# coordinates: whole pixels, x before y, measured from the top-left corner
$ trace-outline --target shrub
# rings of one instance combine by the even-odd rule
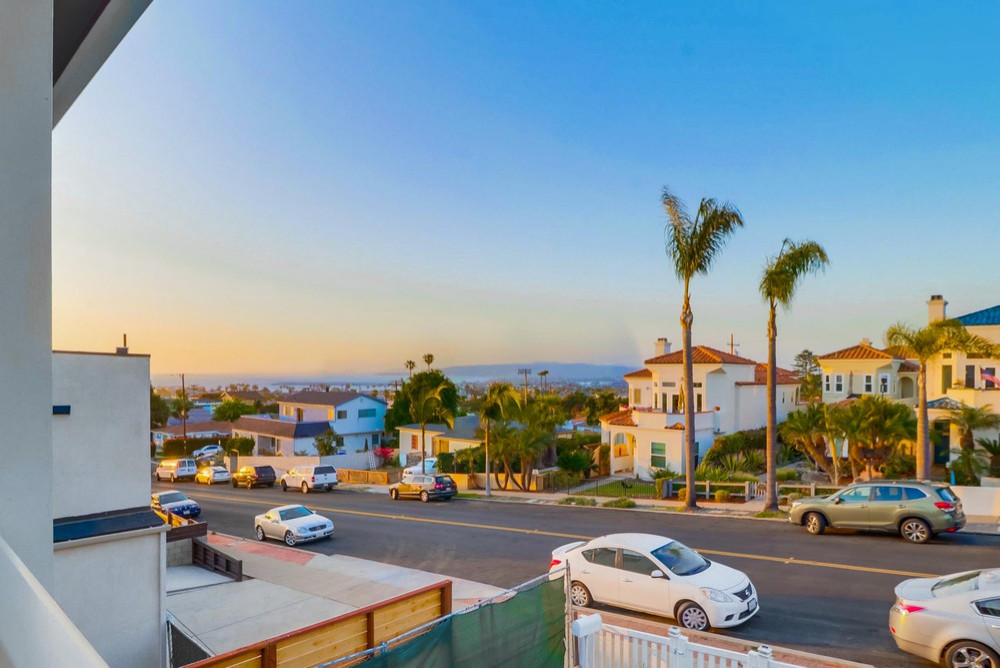
[[[394,457],[395,453],[393,448],[383,447],[373,449],[373,453],[376,458],[379,467],[384,467]]]
[[[782,468],[775,471],[776,480],[780,482],[785,482],[796,481],[800,479],[800,476],[797,470],[789,468]]]
[[[678,500],[686,502],[687,498],[687,487],[682,487],[677,490],[677,496]]]
[[[455,455],[450,452],[442,452],[437,455],[436,469],[440,472],[445,473],[451,473],[455,472]]]
[[[897,452],[893,452],[886,460],[882,466],[882,472],[884,477],[888,479],[896,479],[914,476],[916,468],[915,457]]]
[[[789,505],[795,501],[801,500],[803,497],[803,495],[798,493],[791,493],[787,495],[786,501]]]
[[[612,508],[635,508],[636,504],[633,500],[626,498],[618,498],[603,503],[602,506]]]
[[[336,454],[339,449],[343,447],[344,439],[331,428],[326,430],[321,434],[315,437],[314,442],[317,452],[321,456],[328,456]]]
[[[682,477],[670,468],[661,469],[657,468],[651,468],[650,472],[654,480],[663,479],[672,479]]]
[[[731,493],[727,490],[717,490],[714,496],[716,502],[721,503],[729,502],[731,499]]]
[[[569,496],[560,500],[558,503],[562,505],[592,506],[596,506],[597,502],[595,499],[591,498]]]
[[[553,475],[553,482],[556,489],[568,489],[577,485],[578,485],[582,477],[578,471],[572,471],[560,470]]]
[[[255,446],[255,440],[251,437],[243,437],[235,436],[226,439],[223,445],[227,453],[236,450],[239,455],[246,456],[251,455]]]

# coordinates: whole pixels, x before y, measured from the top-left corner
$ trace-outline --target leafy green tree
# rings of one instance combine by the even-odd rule
[[[778,254],[768,259],[761,276],[759,291],[768,305],[768,358],[766,375],[767,395],[767,489],[764,508],[765,512],[774,512],[778,510],[778,500],[776,474],[777,465],[776,346],[777,331],[776,316],[778,304],[787,311],[790,307],[799,283],[805,275],[817,273],[825,268],[829,262],[826,252],[821,245],[812,241],[794,242],[786,238]]]
[[[251,455],[255,446],[255,440],[251,437],[246,437],[234,436],[227,439],[224,443],[225,452],[228,453],[235,450],[241,455],[246,456]]]
[[[479,413],[481,427],[484,433],[484,437],[486,476],[486,483],[485,496],[491,496],[490,481],[490,466],[491,460],[489,448],[490,442],[491,425],[496,422],[504,420],[522,404],[520,395],[510,382],[495,382],[489,386],[482,400]]]
[[[315,437],[314,443],[319,456],[328,456],[336,454],[337,450],[343,447],[344,438],[331,428],[326,430],[321,434]]]
[[[185,395],[182,396],[182,392],[178,390],[175,397],[169,401],[170,416],[179,419],[186,419],[187,415],[194,406],[194,403]]]
[[[220,421],[235,422],[240,416],[254,414],[258,411],[254,405],[237,399],[224,401],[213,409],[213,420]]]
[[[800,398],[804,401],[812,401],[820,399],[822,395],[821,377],[821,369],[816,356],[811,350],[805,349],[795,356],[792,367],[800,379]]]
[[[610,413],[618,411],[624,399],[618,394],[611,390],[603,390],[589,396],[586,402],[587,424],[591,426],[596,426],[600,421],[600,416]]]
[[[992,412],[992,406],[988,404],[981,407],[971,407],[963,404],[960,408],[950,411],[950,421],[958,430],[960,434],[960,445],[963,450],[972,450],[975,446],[974,432],[979,430],[1000,428],[1000,416]]]
[[[902,323],[896,323],[886,331],[885,340],[887,346],[902,346],[910,349],[919,362],[918,383],[917,435],[915,444],[916,466],[916,476],[921,479],[930,478],[931,456],[927,402],[927,362],[936,355],[942,352],[952,350],[995,357],[1000,355],[995,345],[991,341],[969,333],[959,320],[943,319],[931,323],[919,330]]]
[[[565,413],[571,418],[577,418],[587,413],[589,395],[581,390],[575,390],[562,397],[562,403]]]
[[[458,391],[454,383],[439,370],[418,372],[409,379],[403,382],[400,389],[396,394],[393,404],[386,412],[384,428],[387,433],[394,433],[397,427],[412,423],[410,407],[410,397],[419,395],[426,388],[435,388],[444,383],[445,387],[442,391],[440,397],[442,406],[448,410],[453,416],[457,417],[464,414],[459,409]]]
[[[838,484],[836,463],[826,456],[826,437],[827,431],[825,406],[820,404],[811,404],[803,410],[795,411],[789,414],[785,422],[778,427],[782,439],[785,443],[790,443],[813,460],[818,468],[822,469],[829,477],[832,484]]]
[[[448,381],[443,377],[437,385],[411,385],[410,392],[408,396],[411,419],[421,427],[421,472],[426,474],[426,450],[425,433],[427,424],[436,422],[445,424],[450,428],[454,428],[454,414],[442,404],[442,394],[448,389]]]
[[[151,385],[150,388],[150,428],[152,429],[164,426],[170,418],[171,408],[168,401],[156,393]]]
[[[666,251],[672,262],[676,276],[683,284],[683,299],[680,320],[682,329],[683,371],[683,391],[685,397],[694,397],[691,354],[692,346],[691,335],[693,319],[690,295],[690,284],[695,275],[708,275],[715,260],[732,234],[744,224],[739,211],[729,203],[720,203],[710,198],[703,198],[694,217],[690,216],[682,202],[669,189],[663,188],[661,199],[669,220],[666,229]],[[694,402],[685,402],[685,462],[687,489],[695,489],[695,468],[693,464],[697,456],[695,437]],[[697,505],[693,494],[686,499],[685,504],[688,509],[695,509]]]

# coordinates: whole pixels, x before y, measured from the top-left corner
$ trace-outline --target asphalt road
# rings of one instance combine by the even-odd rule
[[[279,488],[246,490],[181,483],[174,485],[199,502],[212,531],[253,538],[253,516],[275,506],[301,502],[336,522],[335,538],[301,546],[317,552],[343,554],[508,587],[547,572],[551,550],[562,544],[608,533],[639,532],[667,535],[703,552],[707,557],[747,572],[760,592],[761,612],[739,628],[720,631],[726,635],[883,666],[931,666],[896,649],[887,627],[888,610],[894,600],[893,587],[906,578],[998,566],[1000,537],[956,533],[942,536],[924,545],[911,545],[894,536],[830,531],[817,538],[787,523],[657,512],[642,512],[455,499],[449,502],[391,501],[387,495],[338,490],[328,493],[282,493]],[[167,485],[154,482],[154,489],[168,489]]]

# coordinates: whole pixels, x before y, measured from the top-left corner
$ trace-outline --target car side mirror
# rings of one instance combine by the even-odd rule
[[[653,578],[665,578],[665,574],[661,570],[657,569],[652,571],[653,572],[649,575]]]
[[[834,500],[834,504],[837,505],[838,505],[844,502],[843,501],[841,498],[838,498]]]

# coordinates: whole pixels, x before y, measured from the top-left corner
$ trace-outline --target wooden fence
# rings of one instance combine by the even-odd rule
[[[452,581],[444,581],[331,619],[314,625],[191,664],[186,668],[305,668],[375,647],[407,631],[450,614],[452,610]]]
[[[155,510],[154,512],[171,528],[166,535],[166,542],[173,542],[186,539],[190,539],[207,536],[207,523],[185,518],[172,513]]]
[[[228,576],[239,582],[243,579],[242,561],[231,557],[200,540],[192,540],[192,564]]]

